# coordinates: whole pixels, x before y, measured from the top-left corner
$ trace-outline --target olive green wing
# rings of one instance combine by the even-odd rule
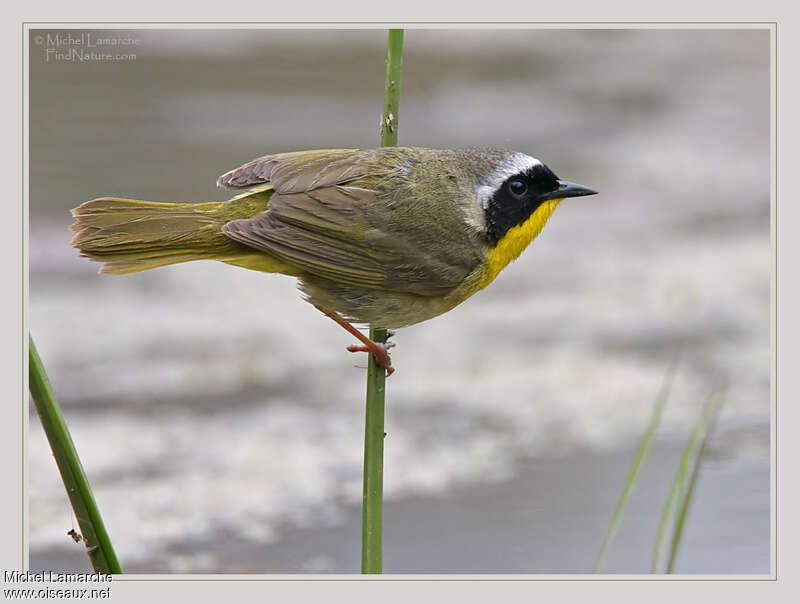
[[[366,161],[374,152],[349,149],[332,149],[326,150],[305,151],[268,155],[253,160],[219,177],[216,184],[221,187],[239,189],[270,182],[278,193],[295,193],[349,182],[367,175]]]
[[[223,232],[234,240],[265,252],[311,275],[354,286],[412,293],[427,296],[443,295],[461,283],[471,271],[470,267],[454,265],[437,257],[435,252],[414,243],[399,229],[376,219],[375,206],[382,203],[377,192],[355,186],[336,185],[293,193],[277,193],[272,196],[267,210],[251,218],[232,221],[223,226]]]

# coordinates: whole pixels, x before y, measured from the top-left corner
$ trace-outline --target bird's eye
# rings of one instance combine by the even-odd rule
[[[519,197],[523,195],[527,192],[528,188],[527,184],[523,180],[519,179],[511,179],[508,184],[509,191],[514,195]]]

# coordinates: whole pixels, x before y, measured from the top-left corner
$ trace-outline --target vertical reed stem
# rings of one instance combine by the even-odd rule
[[[362,574],[382,574],[383,478],[385,384],[385,370],[377,364],[373,355],[369,355],[367,381],[363,500],[362,515]],[[397,146],[400,84],[402,64],[403,29],[392,29],[388,35],[384,107],[381,123],[381,146]],[[374,327],[370,327],[370,339],[376,342],[387,342],[388,330]]]

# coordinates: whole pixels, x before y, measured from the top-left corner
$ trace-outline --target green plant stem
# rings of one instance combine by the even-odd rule
[[[385,370],[377,364],[373,355],[369,355],[367,381],[362,518],[362,574],[382,574],[383,484],[384,423],[385,397]],[[381,146],[397,146],[400,81],[402,66],[403,31],[394,29],[388,34],[384,107],[381,123]],[[388,330],[372,326],[369,338],[376,342],[386,343]]]
[[[389,30],[387,48],[386,73],[384,103],[381,125],[381,145],[385,147],[397,146],[399,117],[399,102],[402,67],[402,56],[404,31],[400,29]]]
[[[382,507],[383,485],[385,370],[379,366],[371,354],[368,367],[364,459],[364,473],[362,519],[362,574],[380,574],[382,570],[382,543],[383,511]],[[373,341],[386,341],[386,330],[370,329],[370,336]]]
[[[709,407],[717,392],[712,391],[691,431],[689,438],[682,452],[679,462],[658,527],[652,558],[651,572],[656,574],[660,565],[661,557],[670,520],[680,504],[681,498],[685,496],[685,491],[691,468],[696,457],[699,446],[708,422]]]
[[[54,456],[83,537],[91,563],[95,571],[110,574],[121,574],[122,571],[93,495],[92,491],[43,365],[31,336],[29,336],[29,389]]]
[[[620,498],[614,511],[604,540],[593,569],[594,574],[600,572],[603,568],[608,550],[616,535],[625,508],[629,500],[641,470],[653,444],[656,431],[662,416],[664,407],[670,392],[677,360],[673,360],[667,371],[661,388],[656,399],[648,426],[640,441],[634,460],[627,477]]]
[[[703,435],[694,463],[693,468],[686,487],[682,489],[683,493],[678,505],[666,570],[666,574],[671,574],[673,571],[684,528],[687,513],[693,498],[701,464],[705,456],[707,446],[718,416],[722,394],[716,390],[710,395],[699,421]]]

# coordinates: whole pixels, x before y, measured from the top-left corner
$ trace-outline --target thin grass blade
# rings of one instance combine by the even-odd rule
[[[682,496],[678,506],[668,558],[666,573],[671,574],[674,569],[675,561],[683,533],[687,513],[693,499],[700,467],[704,458],[707,446],[721,408],[722,395],[720,391],[714,390],[709,397],[698,422],[703,435],[686,488],[682,490]]]
[[[661,559],[664,548],[667,531],[687,484],[690,474],[692,463],[695,458],[701,439],[705,430],[707,409],[708,403],[705,403],[699,417],[695,423],[681,455],[676,473],[672,482],[659,524],[652,556],[651,572],[656,574],[661,564]]]
[[[660,390],[656,398],[650,420],[646,429],[640,440],[632,465],[627,476],[618,502],[615,509],[593,569],[594,574],[600,572],[604,566],[608,551],[616,535],[626,506],[630,498],[642,468],[648,456],[668,398],[678,360],[673,360],[666,373]]]

